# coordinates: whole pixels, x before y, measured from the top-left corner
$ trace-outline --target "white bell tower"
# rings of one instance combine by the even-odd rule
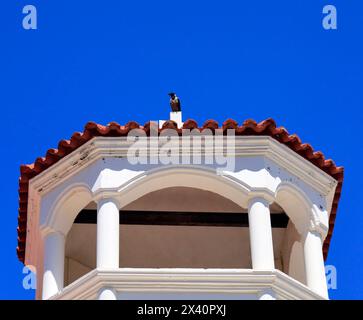
[[[343,179],[343,169],[329,160],[283,128],[278,128],[271,118],[260,123],[249,120],[240,125],[232,120],[226,120],[221,127],[215,120],[209,120],[200,128],[193,119],[182,122],[181,111],[171,115],[173,121],[167,121],[156,128],[157,138],[166,128],[173,129],[181,136],[182,129],[211,130],[213,138],[218,130],[225,135],[229,128],[235,131],[234,154],[227,152],[226,161],[233,161],[233,165],[220,169],[220,161],[163,164],[156,160],[162,151],[157,143],[152,145],[150,123],[143,126],[131,121],[123,127],[114,122],[105,126],[88,122],[83,133],[75,133],[70,140],[61,140],[57,150],[50,149],[44,158],[38,158],[35,163],[21,167],[18,242],[18,256],[25,264],[34,266],[37,272],[37,299],[274,299],[328,299],[324,262],[329,247]],[[139,152],[155,160],[136,164],[129,159],[129,151],[135,141],[139,143]],[[213,157],[217,151],[211,144],[202,143],[201,149],[188,149],[187,155],[190,159],[203,153]],[[136,140],[127,139],[133,128],[145,136]]]

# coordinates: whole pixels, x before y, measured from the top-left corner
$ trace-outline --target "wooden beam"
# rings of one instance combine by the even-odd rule
[[[138,211],[120,210],[120,224],[125,225],[158,225],[181,226],[204,226],[227,227],[248,227],[248,213],[212,212],[180,212],[158,211]],[[82,210],[76,218],[74,223],[81,224],[97,224],[97,210]],[[273,228],[286,228],[289,220],[288,216],[284,213],[279,213],[275,214],[271,214],[271,224]]]

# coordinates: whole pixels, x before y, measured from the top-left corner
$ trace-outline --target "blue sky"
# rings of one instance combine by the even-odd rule
[[[167,119],[169,110],[167,93],[174,89],[183,100],[183,119],[192,118],[201,124],[212,117],[221,123],[229,117],[240,123],[249,118],[259,121],[271,117],[323,153],[345,167],[345,181],[327,264],[335,265],[338,272],[338,289],[329,291],[332,299],[363,299],[363,231],[363,215],[360,207],[362,170],[361,159],[362,155],[363,61],[362,23],[363,2],[350,0],[234,1],[59,1],[25,1],[3,0],[0,10],[0,105],[2,125],[2,151],[1,155],[2,181],[0,185],[2,197],[1,266],[0,299],[32,299],[35,291],[22,289],[22,264],[16,259],[17,195],[19,167],[23,163],[32,163],[36,157],[44,155],[48,148],[56,147],[59,140],[70,137],[73,132],[82,130],[86,122],[90,120],[105,124],[113,120],[123,124],[132,119],[143,124],[149,120]],[[28,4],[34,4],[38,11],[38,30],[24,30],[22,26],[22,7]],[[336,5],[338,13],[338,29],[326,31],[322,27],[322,7],[328,4]]]

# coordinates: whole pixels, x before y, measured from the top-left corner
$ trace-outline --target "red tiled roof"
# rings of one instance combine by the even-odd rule
[[[219,128],[224,130],[225,133],[227,129],[236,129],[235,135],[244,136],[269,136],[288,147],[337,180],[338,182],[336,189],[329,221],[329,231],[324,243],[323,248],[324,258],[327,257],[329,246],[333,231],[337,210],[342,188],[344,169],[343,167],[337,167],[331,159],[326,160],[323,154],[319,151],[314,152],[310,144],[302,143],[298,136],[294,134],[290,135],[286,129],[282,127],[276,127],[276,122],[272,119],[267,119],[257,124],[254,120],[247,120],[240,126],[233,119],[228,119],[223,124],[221,128],[215,120],[207,120],[201,128],[194,120],[187,120],[183,125],[183,129],[197,129],[201,130],[207,128],[214,130]],[[17,254],[20,261],[24,262],[25,256],[26,233],[28,198],[28,192],[29,180],[45,170],[93,138],[98,136],[109,137],[117,137],[126,136],[130,130],[138,128],[150,135],[150,122],[142,126],[135,122],[129,122],[124,127],[115,122],[110,123],[106,126],[100,125],[93,122],[89,122],[82,133],[78,132],[74,133],[70,140],[61,140],[58,145],[58,149],[49,149],[44,157],[38,157],[33,164],[27,165],[22,165],[20,169],[21,173],[19,181],[19,207],[18,226],[17,230],[18,234],[18,241]],[[181,134],[181,129],[178,129],[175,122],[171,121],[166,121],[160,130],[158,129],[159,133],[166,128],[175,129]]]

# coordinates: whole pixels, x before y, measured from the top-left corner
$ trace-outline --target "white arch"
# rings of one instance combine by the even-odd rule
[[[313,217],[312,212],[313,208],[313,204],[305,193],[299,188],[295,185],[289,182],[285,181],[280,183],[276,189],[275,194],[275,199],[276,203],[282,207],[288,216],[294,224],[297,230],[301,234],[303,234],[309,226],[310,222]]]
[[[190,187],[212,192],[220,195],[230,200],[243,208],[247,208],[249,199],[257,191],[260,195],[262,190],[254,190],[242,181],[233,177],[218,175],[214,169],[200,166],[196,167],[174,166],[153,169],[143,172],[124,183],[118,188],[111,190],[98,189],[95,193],[91,193],[91,187],[85,183],[79,183],[70,185],[58,196],[51,209],[46,221],[46,228],[52,230],[59,231],[66,235],[70,229],[77,215],[88,203],[101,197],[104,192],[112,193],[119,203],[120,208],[151,192],[172,187]],[[265,191],[268,198],[274,201],[282,207],[296,227],[301,235],[310,224],[315,215],[313,213],[314,208],[313,204],[307,195],[302,190],[292,183],[287,181],[283,181],[277,187],[274,195]]]
[[[216,171],[209,168],[201,167],[190,167],[175,166],[171,167],[154,169],[143,173],[123,184],[117,191],[117,197],[121,208],[137,199],[151,192],[172,187],[189,187],[199,189],[216,193],[230,200],[243,208],[247,208],[249,189],[242,181],[226,176],[217,175]]]
[[[47,232],[60,232],[64,235],[67,235],[76,217],[81,210],[88,204],[92,201],[93,196],[90,190],[89,186],[83,183],[78,183],[69,186],[59,195],[50,210],[50,214],[47,218],[46,224],[47,226]]]
[[[167,166],[145,171],[136,176],[131,178],[119,187],[114,189],[99,189],[92,194],[91,187],[85,183],[78,183],[70,185],[59,195],[51,208],[44,225],[47,232],[54,231],[58,231],[66,235],[70,229],[78,213],[88,204],[92,201],[104,197],[104,193],[111,194],[119,203],[120,208],[151,192],[172,187],[190,187],[212,192],[220,195],[230,200],[243,208],[247,208],[249,199],[256,193],[261,194],[265,193],[267,198],[274,201],[281,206],[294,224],[301,235],[310,226],[311,222],[315,217],[313,213],[314,206],[308,196],[299,188],[291,182],[284,181],[279,184],[274,194],[265,190],[255,190],[242,181],[233,177],[224,175],[218,175],[214,169],[201,166],[196,167],[174,166]]]

